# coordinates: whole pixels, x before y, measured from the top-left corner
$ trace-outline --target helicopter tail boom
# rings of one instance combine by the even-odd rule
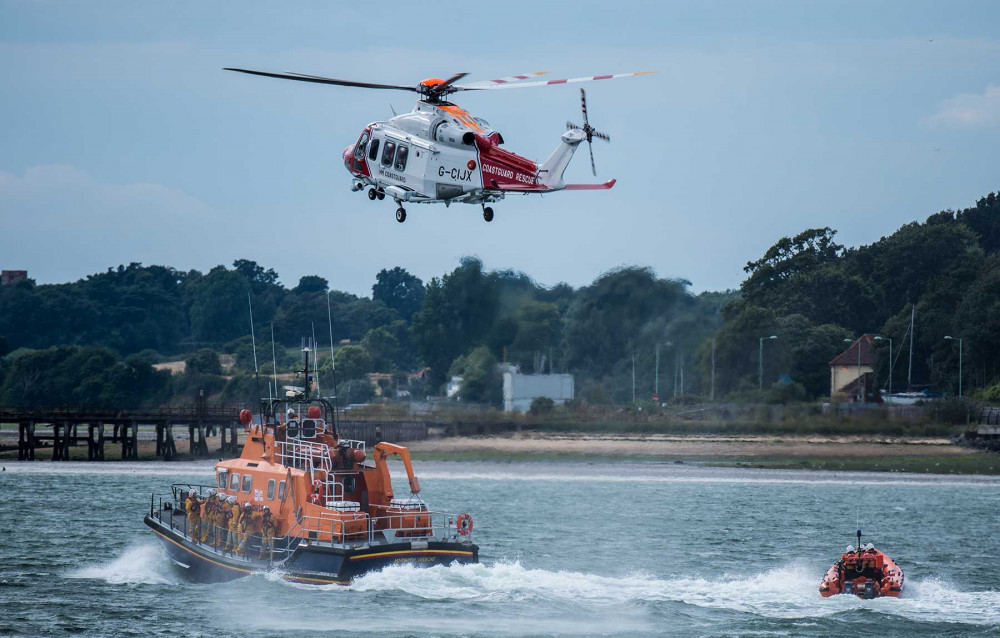
[[[538,168],[538,184],[548,189],[555,190],[562,189],[565,185],[563,181],[563,175],[579,144],[586,139],[586,135],[581,129],[572,129],[563,134],[559,145],[552,153]]]

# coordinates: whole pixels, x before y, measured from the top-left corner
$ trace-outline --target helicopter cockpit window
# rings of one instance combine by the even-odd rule
[[[395,156],[395,163],[394,168],[398,171],[404,171],[406,166],[408,151],[408,147],[404,145],[400,145],[397,150]]]
[[[364,159],[367,144],[369,140],[369,135],[368,131],[364,131],[355,146],[355,151],[354,153],[355,159],[360,160]]]
[[[377,138],[371,140],[368,157],[372,161],[377,161],[378,157],[378,152],[380,140]]]
[[[395,143],[387,139],[383,149],[381,160],[381,165],[391,165],[394,157],[395,151]]]

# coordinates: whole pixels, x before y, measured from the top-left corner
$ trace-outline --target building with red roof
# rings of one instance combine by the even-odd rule
[[[858,401],[859,397],[868,397],[870,393],[866,390],[872,385],[874,373],[874,334],[864,334],[829,362],[831,373],[831,398],[837,398]]]

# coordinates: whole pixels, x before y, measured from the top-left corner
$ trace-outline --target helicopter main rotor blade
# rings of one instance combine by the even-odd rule
[[[524,74],[518,74],[488,81],[482,81],[456,85],[459,88],[463,90],[473,90],[481,88],[489,88],[493,86],[516,82],[549,73],[548,71],[541,71]]]
[[[580,89],[583,119],[585,128],[589,127],[589,122],[587,113],[586,98],[585,92],[583,88]]]
[[[566,122],[567,130],[571,130],[578,129],[582,130],[582,127],[568,121]]]
[[[590,152],[590,157],[593,175],[596,176],[596,167],[592,148],[592,144],[588,139],[588,145]]]
[[[426,87],[422,85],[418,88],[418,92],[434,96],[441,95],[447,95],[459,89],[452,84],[469,74],[464,72],[462,73],[458,73],[439,84],[431,85]]]
[[[412,86],[392,85],[351,81],[289,72],[283,73],[275,73],[235,68],[223,68],[226,70],[261,76],[315,83],[355,87],[377,89],[390,89],[417,92],[416,88]]]
[[[458,87],[462,90],[494,90],[524,88],[530,87],[556,85],[589,81],[621,78],[656,73],[658,71],[645,71],[639,72],[594,76],[566,79],[530,82],[509,83],[492,85],[465,85]]]
[[[610,137],[606,134],[592,129],[592,136],[603,140],[610,143]]]

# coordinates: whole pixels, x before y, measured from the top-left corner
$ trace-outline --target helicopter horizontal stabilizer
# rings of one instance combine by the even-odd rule
[[[611,179],[606,182],[598,184],[567,184],[564,190],[604,190],[611,189],[616,183],[617,179]]]

